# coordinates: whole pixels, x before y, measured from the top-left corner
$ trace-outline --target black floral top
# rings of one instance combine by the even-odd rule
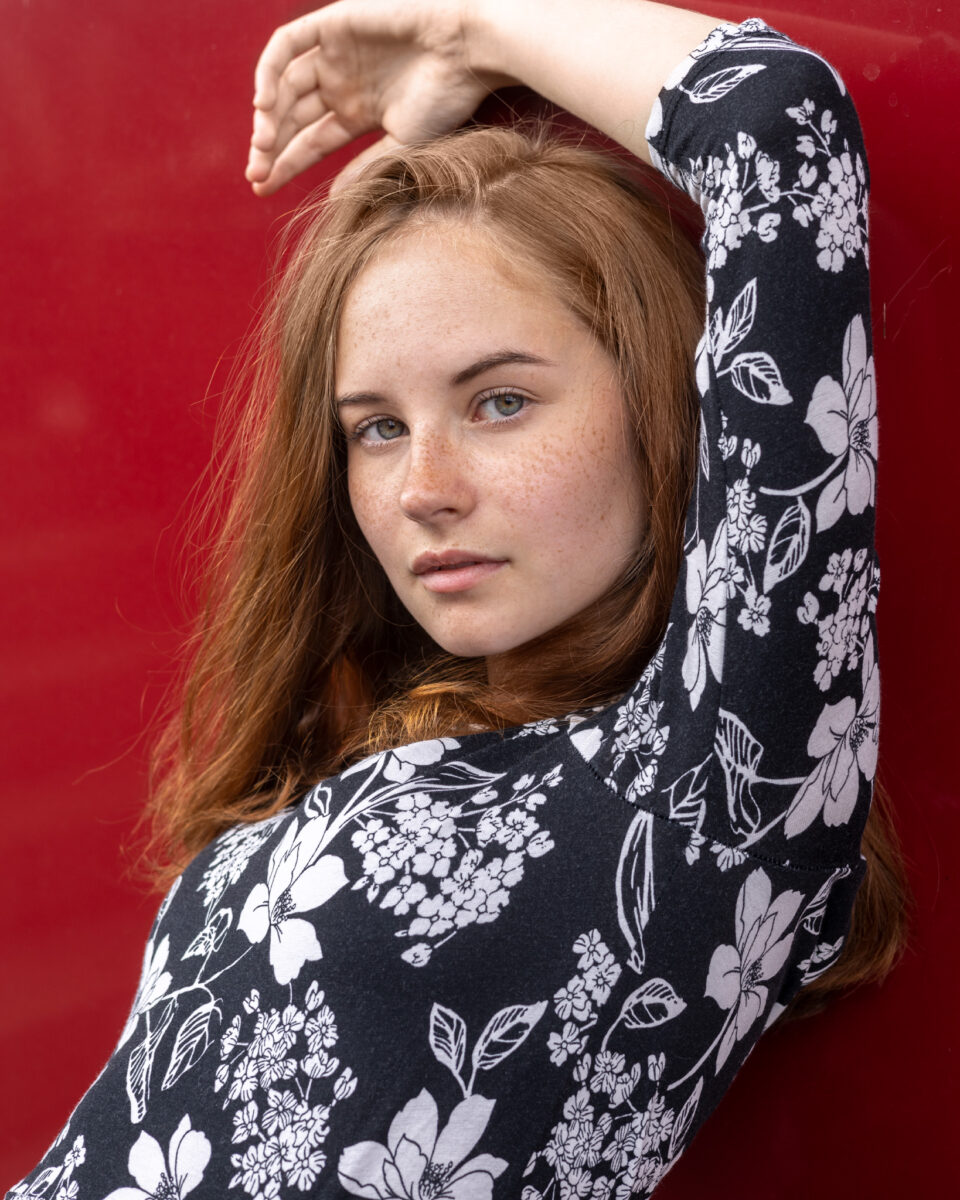
[[[296,806],[262,823],[232,828],[197,857],[165,898],[147,945],[139,991],[115,1052],[40,1165],[10,1195],[59,1200],[354,1196],[385,1200],[601,1200],[648,1196],[717,1104],[759,1037],[802,986],[826,970],[841,952],[864,863],[859,850],[877,758],[879,688],[874,617],[879,581],[872,541],[877,430],[868,295],[866,165],[858,120],[841,78],[821,59],[755,20],[718,27],[668,78],[646,130],[656,165],[703,206],[709,306],[696,366],[702,406],[699,474],[686,525],[685,560],[663,644],[632,691],[609,709],[508,731],[418,743],[374,756],[315,786]]]

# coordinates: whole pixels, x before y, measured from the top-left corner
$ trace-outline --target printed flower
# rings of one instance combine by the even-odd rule
[[[590,1083],[590,1089],[594,1092],[602,1091],[608,1094],[614,1091],[621,1078],[626,1072],[626,1063],[625,1056],[620,1052],[600,1051],[597,1056],[594,1066],[594,1073]]]
[[[172,980],[171,974],[165,969],[169,953],[169,936],[165,936],[155,948],[153,941],[148,941],[144,956],[141,979],[131,1012],[119,1040],[118,1049],[124,1045],[133,1034],[141,1014],[149,1009],[166,994]]]
[[[852,561],[852,550],[848,548],[841,553],[831,553],[825,571],[818,584],[820,590],[834,590],[838,596],[842,596],[846,585]]]
[[[356,1089],[358,1082],[351,1068],[346,1067],[334,1083],[334,1095],[337,1100],[342,1100],[348,1098]]]
[[[426,887],[421,880],[414,881],[411,875],[404,875],[397,884],[390,888],[380,901],[380,908],[392,908],[397,916],[401,916],[407,913],[427,895]]]
[[[631,1124],[640,1141],[643,1153],[651,1154],[656,1152],[661,1142],[671,1136],[675,1120],[675,1110],[666,1108],[664,1097],[656,1091],[650,1098],[644,1111],[636,1113],[631,1120]]]
[[[291,1124],[294,1118],[296,1106],[296,1098],[292,1091],[269,1089],[266,1108],[263,1117],[263,1126],[268,1135],[274,1135]]]
[[[384,777],[393,782],[405,782],[414,775],[418,766],[429,765],[439,762],[448,749],[457,749],[460,744],[456,739],[447,737],[418,742],[390,751],[384,768]]]
[[[555,1010],[558,1016],[565,1021],[572,1016],[576,1021],[584,1021],[592,1014],[592,1005],[587,993],[584,978],[575,975],[566,985],[557,990],[553,997]]]
[[[859,704],[851,697],[845,697],[838,704],[826,704],[808,741],[808,754],[821,760],[798,791],[787,813],[784,830],[786,837],[794,837],[806,828],[822,810],[825,825],[834,826],[849,822],[859,794],[861,774],[868,782],[873,780],[877,765],[880,682],[872,636],[866,643],[861,667],[862,697]]]
[[[507,1161],[487,1154],[467,1158],[486,1128],[495,1102],[477,1095],[467,1097],[454,1108],[444,1129],[438,1134],[438,1112],[435,1100],[425,1088],[395,1116],[389,1129],[386,1146],[372,1141],[358,1143],[345,1149],[338,1162],[338,1176],[341,1184],[350,1194],[380,1200],[433,1200],[490,1200],[494,1180],[507,1168]]]
[[[843,471],[826,484],[818,500],[816,512],[818,531],[830,528],[846,510],[857,516],[875,501],[877,434],[874,359],[868,352],[866,332],[862,316],[856,315],[846,330],[843,347],[843,385],[826,375],[816,385],[805,419],[812,426],[825,450],[830,454],[847,457]]]
[[[601,1005],[606,1003],[613,987],[621,975],[621,968],[612,955],[608,955],[607,958],[586,969],[584,978],[587,986],[594,1000]]]
[[[251,1100],[242,1108],[233,1113],[232,1119],[235,1127],[231,1140],[235,1143],[240,1143],[256,1136],[259,1132],[257,1123],[258,1113],[258,1107],[255,1101]]]
[[[326,825],[323,819],[308,820],[298,833],[296,820],[292,820],[284,837],[271,855],[266,884],[258,883],[247,898],[237,924],[252,943],[259,943],[270,933],[269,959],[278,983],[287,984],[297,977],[305,962],[322,958],[322,951],[312,924],[296,915],[319,907],[347,883],[342,860],[334,855],[319,856]]]
[[[258,1084],[258,1066],[256,1058],[245,1057],[241,1058],[234,1072],[234,1077],[228,1092],[228,1099],[248,1101],[255,1094]]]
[[[618,1173],[623,1170],[630,1158],[636,1143],[636,1134],[629,1124],[621,1124],[616,1129],[611,1140],[603,1153],[603,1157],[608,1160],[614,1172]]]
[[[145,1132],[141,1132],[129,1153],[128,1169],[138,1186],[119,1188],[110,1193],[104,1200],[180,1200],[199,1185],[211,1155],[210,1141],[202,1132],[192,1130],[189,1115],[185,1115],[171,1138],[166,1161],[158,1141]]]
[[[732,149],[727,154],[725,162],[716,157],[708,165],[704,178],[707,190],[714,189],[719,180],[720,193],[712,197],[710,202],[712,210],[707,221],[708,270],[718,269],[724,266],[729,252],[738,248],[744,237],[752,228],[749,206],[745,204],[741,186],[739,164],[735,153]]]
[[[567,1057],[578,1055],[586,1045],[587,1037],[581,1035],[580,1027],[572,1022],[566,1021],[561,1032],[551,1032],[548,1038],[548,1047],[550,1051],[550,1059],[555,1065],[560,1066],[566,1061]]]
[[[602,939],[600,932],[595,928],[580,935],[573,944],[572,950],[579,955],[578,966],[582,969],[603,961],[608,957],[609,951]]]
[[[768,633],[770,628],[769,613],[771,605],[770,599],[765,595],[758,595],[754,584],[748,584],[744,593],[744,606],[738,614],[738,623],[747,631],[753,631],[759,636],[764,636]]]
[[[505,817],[503,823],[496,836],[498,841],[508,850],[514,851],[520,849],[539,827],[537,821],[523,810],[517,809],[508,813]]]
[[[725,1024],[717,1055],[716,1070],[719,1072],[737,1041],[743,1038],[766,1007],[769,992],[764,982],[775,977],[787,960],[794,937],[788,929],[803,898],[801,891],[785,890],[771,902],[772,884],[763,868],[757,868],[749,874],[740,889],[736,907],[737,946],[719,945],[712,955],[704,994],[713,998],[722,1009],[732,1014]]]
[[[693,616],[688,635],[688,644],[682,667],[683,682],[689,693],[691,708],[697,707],[705,687],[709,670],[717,681],[721,681],[725,626],[727,540],[725,520],[718,526],[708,557],[705,542],[701,540],[687,559],[686,582],[686,607]]]
[[[563,1115],[565,1120],[571,1122],[593,1122],[595,1113],[591,1095],[587,1088],[582,1087],[565,1101],[563,1107]]]
[[[828,164],[828,179],[820,183],[816,194],[810,202],[810,210],[821,222],[815,243],[821,249],[816,261],[822,269],[838,274],[843,268],[847,258],[854,258],[861,249],[865,250],[865,228],[860,225],[861,212],[866,224],[866,214],[862,204],[865,187],[865,174],[862,159],[857,155],[855,164],[847,150],[838,156],[830,157]]]
[[[311,1052],[318,1052],[321,1048],[331,1048],[338,1040],[338,1033],[335,1014],[325,1003],[320,1010],[307,1022],[305,1029],[308,1047]]]

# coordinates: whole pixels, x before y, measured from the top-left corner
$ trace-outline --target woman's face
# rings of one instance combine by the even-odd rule
[[[359,526],[404,606],[436,643],[457,656],[485,656],[492,670],[498,656],[544,634],[600,598],[619,578],[639,547],[645,519],[645,503],[623,402],[611,360],[588,331],[533,272],[509,270],[485,234],[455,225],[438,224],[404,233],[364,268],[347,296],[338,338],[336,387],[339,418],[348,439],[348,493]]]

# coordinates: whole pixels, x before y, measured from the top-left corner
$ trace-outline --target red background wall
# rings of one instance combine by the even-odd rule
[[[219,390],[252,316],[278,223],[307,189],[296,184],[269,201],[254,200],[244,181],[253,63],[272,27],[304,9],[284,0],[169,0],[161,5],[115,0],[8,0],[0,9],[0,104],[4,125],[0,188],[3,269],[0,278],[0,564],[0,729],[0,1185],[9,1185],[36,1162],[112,1048],[134,991],[142,946],[156,903],[130,875],[129,836],[144,796],[142,731],[158,697],[177,636],[178,539],[188,495],[208,455]],[[665,1200],[930,1195],[949,1193],[958,1176],[952,1144],[957,1111],[957,838],[960,796],[954,765],[956,696],[956,384],[948,356],[958,351],[956,288],[960,15],[946,0],[782,0],[782,6],[702,3],[717,16],[757,15],[821,51],[840,68],[860,109],[871,157],[875,333],[881,404],[880,546],[884,573],[880,616],[884,673],[882,768],[894,796],[919,908],[908,957],[883,988],[862,990],[814,1021],[771,1034],[746,1066],[725,1102],[662,1188]]]

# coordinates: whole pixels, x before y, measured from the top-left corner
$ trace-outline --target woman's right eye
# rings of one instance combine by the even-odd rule
[[[371,418],[364,422],[361,422],[350,436],[349,441],[361,441],[372,446],[396,439],[401,436],[405,429],[404,423],[394,418]]]

